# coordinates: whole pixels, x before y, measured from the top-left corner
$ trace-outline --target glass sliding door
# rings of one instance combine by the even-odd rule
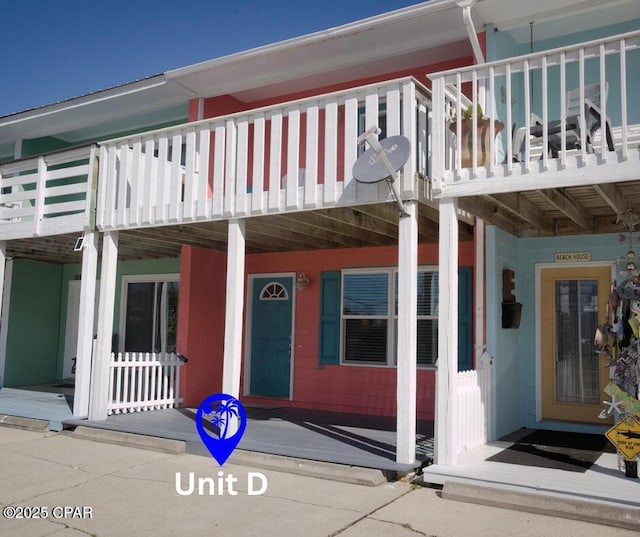
[[[124,280],[125,315],[124,322],[124,352],[175,352],[177,329],[177,318],[179,283],[173,280],[163,281],[128,281]]]

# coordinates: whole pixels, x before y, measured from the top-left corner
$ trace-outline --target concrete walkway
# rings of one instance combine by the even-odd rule
[[[385,483],[375,487],[358,485],[262,469],[257,463],[251,466],[225,465],[222,469],[209,457],[186,454],[172,454],[82,440],[63,434],[24,431],[0,426],[0,507],[5,515],[47,513],[43,519],[0,518],[0,535],[16,537],[120,537],[124,535],[162,537],[191,536],[328,536],[361,537],[375,535],[406,537],[420,535],[443,537],[494,536],[545,537],[632,537],[637,532],[593,524],[442,499],[439,490],[417,487],[405,482]],[[190,472],[196,479],[210,477],[216,485],[220,470],[224,480],[230,474],[238,480],[235,489],[238,495],[181,495],[176,492],[176,473],[180,478],[183,493],[188,489]],[[251,472],[265,475],[267,487],[263,495],[249,495],[247,478]],[[36,510],[18,509],[25,506],[40,507]]]

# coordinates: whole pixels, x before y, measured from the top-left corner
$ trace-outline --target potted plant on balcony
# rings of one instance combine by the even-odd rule
[[[458,143],[461,153],[461,167],[466,168],[473,166],[473,115],[475,110],[477,117],[477,166],[486,166],[490,164],[491,157],[490,152],[491,137],[490,129],[491,119],[483,114],[482,108],[479,104],[475,105],[471,104],[462,112],[461,125],[461,132],[459,137],[457,131],[457,121],[454,117],[449,128],[458,138]],[[494,120],[494,137],[504,128],[504,124],[498,120]]]

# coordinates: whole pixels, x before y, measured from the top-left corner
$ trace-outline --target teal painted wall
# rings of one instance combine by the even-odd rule
[[[5,386],[15,386],[53,382],[57,380],[57,350],[59,343],[59,329],[62,265],[18,259],[13,261],[13,275],[12,279],[4,382]]]
[[[537,52],[599,39],[640,29],[640,17],[623,23],[606,26],[582,32],[563,35],[552,39],[536,40],[536,32],[544,29],[545,22],[539,22],[534,25],[533,32],[533,53]],[[531,47],[529,42],[518,44],[513,38],[510,31],[499,31],[492,25],[487,25],[486,38],[487,44],[486,49],[487,61],[498,60],[530,53]],[[530,29],[527,24],[526,31]]]
[[[640,18],[622,24],[600,28],[588,31],[534,43],[534,51],[550,49],[619,34],[640,29]],[[620,68],[618,55],[612,55],[605,61],[606,71],[606,78],[609,83],[607,103],[607,114],[613,125],[621,125]],[[628,99],[634,95],[635,91],[640,85],[640,51],[627,52],[626,58],[627,64],[627,91]],[[595,83],[599,82],[599,60],[593,59],[585,61],[585,84]],[[577,88],[579,79],[578,64],[573,64],[567,71],[567,89]],[[559,68],[549,70],[549,84],[559,95],[560,83],[560,73]],[[634,106],[628,106],[628,119],[630,123],[640,123],[640,107]],[[559,100],[549,100],[549,111],[550,117],[559,117],[560,105]],[[534,98],[535,102],[540,102],[540,77],[534,79]]]
[[[541,22],[534,26],[533,53],[620,34],[640,29],[640,19],[634,19],[621,24],[606,26],[588,31],[565,35],[553,39],[535,40],[536,29],[540,32],[545,23]],[[486,34],[487,44],[487,60],[491,61],[528,54],[531,49],[530,43],[517,44],[509,31],[496,31],[492,25],[488,25]],[[621,97],[619,55],[610,55],[605,62],[608,85],[607,114],[613,126],[621,126]],[[560,118],[560,67],[550,67],[548,71],[548,118]],[[512,75],[512,85],[513,121],[518,126],[524,125],[524,81],[521,73]],[[640,85],[640,49],[626,53],[627,95],[629,100]],[[534,70],[531,76],[531,86],[532,90],[531,109],[538,116],[542,117],[541,75],[539,70]],[[497,117],[504,121],[506,117],[506,105],[501,94],[502,90],[505,86],[505,77],[496,77],[496,93],[494,106],[497,113]],[[600,79],[598,58],[585,61],[585,84],[597,83]],[[571,90],[579,86],[578,64],[575,62],[567,66],[566,89]],[[627,117],[629,123],[640,123],[640,107],[628,106]],[[506,127],[500,136],[498,147],[503,147],[505,135],[512,135],[513,125]]]
[[[522,361],[519,355],[519,342],[522,329],[501,329],[502,307],[502,270],[507,269],[514,270],[516,274],[515,296],[520,303],[521,284],[518,274],[518,239],[493,226],[487,226],[486,231],[486,309],[487,323],[486,331],[487,351],[494,357],[494,422],[492,426],[493,433],[492,438],[496,439],[523,426],[524,402],[522,396],[521,380],[522,372]],[[523,314],[528,314],[526,305],[523,309]]]
[[[554,264],[554,253],[565,252],[589,251],[596,262],[610,263],[628,250],[628,242],[620,240],[620,234],[541,238],[515,238],[490,225],[487,229],[487,348],[495,359],[495,436],[497,438],[520,427],[541,428],[578,432],[603,433],[607,426],[573,424],[549,420],[539,422],[536,417],[537,405],[537,378],[538,342],[536,338],[536,323],[539,313],[536,309],[536,264]],[[502,271],[505,267],[515,271],[515,293],[517,301],[523,304],[520,327],[516,329],[501,329]],[[636,241],[634,245],[637,251],[640,247]]]

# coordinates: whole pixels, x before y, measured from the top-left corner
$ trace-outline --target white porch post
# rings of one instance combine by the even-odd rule
[[[457,371],[458,345],[458,242],[457,199],[442,199],[439,205],[439,296],[438,345],[438,355],[436,379],[435,432],[435,464],[454,465],[457,457],[455,426],[455,414],[456,408],[455,391]]]
[[[224,350],[223,359],[223,378],[222,387],[223,393],[239,398],[242,349],[242,337],[244,294],[245,268],[245,221],[240,219],[233,219],[229,221],[228,234],[226,303],[225,324]]]
[[[0,241],[0,319],[0,323],[4,332],[4,337],[0,337],[0,341],[2,346],[0,350],[0,387],[3,387],[4,377],[4,372],[6,353],[6,333],[7,333],[5,324],[8,319],[8,312],[3,310],[4,301],[3,297],[5,292],[4,288],[5,280],[6,252],[6,241]],[[9,294],[11,289],[6,289]]]
[[[417,202],[411,201],[405,203],[406,216],[400,217],[399,224],[398,296],[397,384],[397,437],[396,462],[410,464],[415,461],[416,438],[416,383],[417,349],[417,255],[418,235]]]
[[[81,276],[77,347],[76,354],[76,370],[73,415],[78,418],[88,416],[91,375],[92,346],[93,340],[95,301],[98,249],[98,232],[85,232],[82,259],[82,272]]]
[[[475,345],[474,362],[476,370],[480,362],[480,358],[484,352],[484,297],[485,275],[485,222],[481,219],[476,217],[475,226],[475,243],[476,247],[475,254],[475,276],[474,280],[475,292],[474,300],[475,304],[475,317],[474,321],[475,329]]]
[[[103,233],[103,238],[100,294],[99,299],[98,320],[96,350],[91,371],[91,390],[88,416],[90,420],[104,420],[107,416],[107,409],[109,381],[109,365],[112,342],[114,310],[116,279],[118,247],[118,231],[112,231]]]

